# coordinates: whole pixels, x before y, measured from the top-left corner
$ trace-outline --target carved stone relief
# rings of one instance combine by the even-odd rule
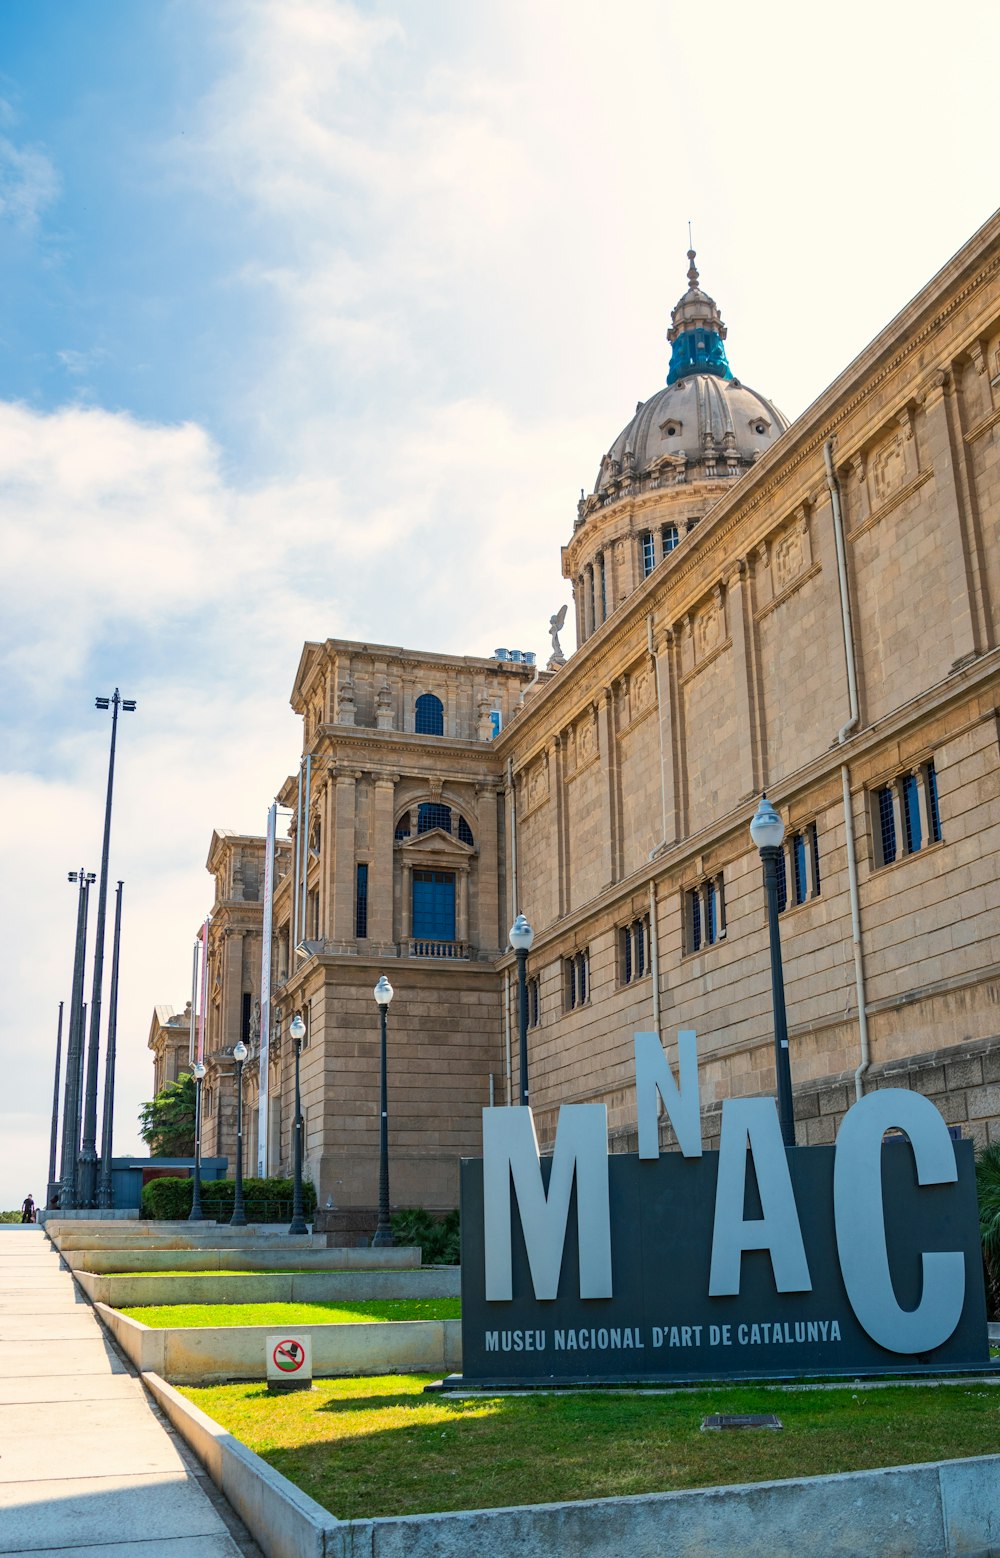
[[[581,765],[585,763],[594,755],[596,748],[596,731],[593,715],[589,713],[580,723],[577,729],[577,749],[578,763]]]
[[[775,544],[773,555],[773,565],[775,572],[777,589],[780,590],[790,583],[802,569],[804,564],[804,548],[802,533],[796,526],[785,532]]]
[[[653,680],[651,670],[644,666],[637,670],[630,680],[629,694],[630,714],[633,719],[646,710],[652,702],[653,692]]]
[[[870,467],[873,487],[877,503],[884,502],[906,482],[906,464],[902,433],[898,433],[883,444],[876,452],[872,458]]]
[[[720,610],[717,601],[713,600],[711,604],[706,607],[694,619],[694,635],[697,660],[703,659],[717,647],[722,635]]]
[[[529,768],[527,782],[527,793],[526,800],[529,809],[548,797],[549,784],[548,756],[545,754]]]

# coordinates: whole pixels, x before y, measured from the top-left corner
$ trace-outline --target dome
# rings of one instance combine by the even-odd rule
[[[667,337],[671,344],[671,361],[666,387],[638,405],[634,416],[602,459],[592,498],[581,506],[587,510],[639,489],[737,477],[744,473],[789,425],[782,413],[762,395],[733,377],[723,344],[727,333],[715,301],[700,288],[694,250],[689,251],[688,289],[673,310]]]

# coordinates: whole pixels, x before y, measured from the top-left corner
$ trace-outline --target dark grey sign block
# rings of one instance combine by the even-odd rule
[[[923,1252],[962,1251],[966,1268],[966,1301],[959,1323],[950,1338],[930,1354],[899,1354],[874,1343],[855,1318],[840,1273],[834,1225],[832,1147],[794,1148],[788,1152],[789,1167],[812,1283],[810,1293],[777,1293],[768,1252],[744,1253],[740,1294],[712,1299],[708,1294],[718,1153],[687,1160],[677,1151],[652,1160],[613,1154],[609,1159],[613,1286],[611,1299],[580,1300],[575,1187],[571,1201],[558,1294],[552,1302],[535,1300],[516,1201],[512,1195],[513,1300],[493,1303],[485,1298],[482,1159],[462,1161],[462,1374],[465,1381],[517,1382],[694,1378],[780,1374],[891,1373],[984,1366],[989,1360],[972,1144],[955,1143],[958,1177],[956,1183],[920,1187],[909,1145],[886,1145],[881,1158],[888,1254],[895,1293],[902,1309],[914,1309],[920,1301]],[[746,1218],[761,1215],[751,1163],[747,1175]],[[543,1179],[547,1186],[552,1159],[542,1159]]]

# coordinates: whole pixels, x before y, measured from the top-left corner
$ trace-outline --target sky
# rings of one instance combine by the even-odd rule
[[[559,568],[581,487],[591,491],[602,453],[667,373],[669,311],[685,287],[690,220],[704,286],[721,304],[732,370],[795,418],[993,212],[999,134],[988,63],[1000,56],[1000,7],[963,0],[949,6],[844,0],[833,12],[778,0],[763,8],[719,0],[710,11],[671,0],[506,0],[490,7],[461,0],[6,0],[0,13],[0,800],[7,823],[0,903],[0,1103],[0,1209],[45,1192],[58,1000],[70,995],[76,900],[66,872],[99,867],[110,721],[92,701],[118,686],[139,708],[121,719],[110,877],[125,881],[115,1152],[139,1150],[135,1115],[153,1089],[148,1035],[154,1004],[185,1005],[195,930],[212,902],[205,862],[213,827],[263,833],[268,804],[297,761],[301,732],[287,701],[303,640],[338,636],[482,656],[499,644],[546,652],[548,618],[570,595]]]

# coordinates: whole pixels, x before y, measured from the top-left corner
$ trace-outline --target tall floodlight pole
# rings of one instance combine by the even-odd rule
[[[304,1216],[302,1178],[303,1154],[303,1122],[301,1108],[300,1075],[300,1061],[301,1045],[306,1033],[306,1028],[301,1013],[297,1011],[289,1027],[290,1035],[294,1042],[295,1082],[295,1100],[293,1178],[293,1217],[288,1229],[289,1234],[308,1234],[308,1229]]]
[[[785,831],[784,822],[763,793],[750,827],[751,837],[761,856],[766,897],[769,936],[778,1114],[784,1147],[796,1146],[785,997],[780,943],[777,865]]]
[[[99,1207],[109,1209],[114,1205],[112,1170],[114,1101],[121,921],[123,882],[117,881],[111,980],[104,1088],[101,1153],[97,1200]]]
[[[46,1199],[46,1209],[52,1209],[58,1196],[58,1182],[56,1175],[59,1099],[64,1002],[60,1000],[58,1011],[57,1038],[51,1123],[49,1166]]]
[[[118,711],[135,712],[136,700],[123,699],[117,686],[110,698],[97,696],[94,703],[98,710],[112,710],[112,723],[101,866],[96,920],[92,994],[90,1004],[90,1033],[87,1051],[86,1084],[82,1145],[80,1154],[78,1194],[80,1206],[88,1208],[96,1205],[97,1155],[96,1149],[100,1029],[110,838]]]
[[[59,1199],[60,1210],[71,1210],[77,1208],[77,1160],[79,1141],[79,1125],[81,1058],[83,1047],[83,990],[89,889],[96,877],[82,869],[68,873],[69,882],[78,885],[78,902],[73,981],[71,998],[69,1034],[66,1059]]]
[[[509,938],[517,959],[519,995],[520,1103],[527,1108],[529,1102],[528,1064],[527,1043],[528,1016],[526,960],[534,939],[534,931],[524,915],[519,913],[509,931]]]
[[[387,1090],[387,1012],[395,991],[384,974],[379,978],[373,993],[379,1009],[380,1025],[380,1153],[378,1221],[376,1231],[372,1241],[374,1247],[392,1246],[394,1242],[390,1214]]]

